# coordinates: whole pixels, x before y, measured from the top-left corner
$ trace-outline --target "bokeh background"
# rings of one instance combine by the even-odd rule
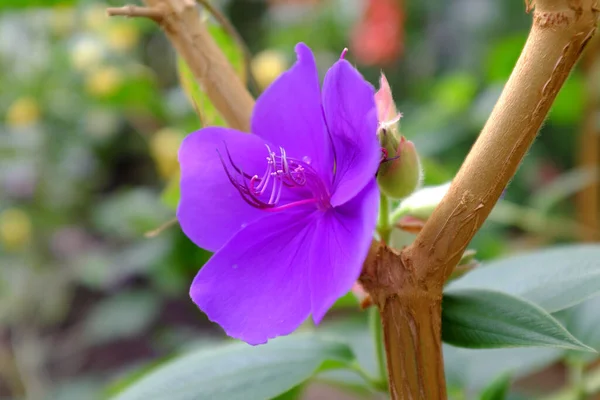
[[[225,338],[188,299],[188,285],[210,254],[194,246],[173,222],[177,200],[177,149],[184,135],[205,125],[223,123],[200,93],[195,98],[203,115],[200,119],[189,96],[195,90],[166,38],[152,21],[106,16],[105,8],[125,5],[123,1],[0,0],[0,399],[107,399],[148,370],[192,346],[208,345]],[[294,61],[293,45],[302,40],[314,49],[322,74],[347,46],[349,58],[376,87],[381,70],[386,73],[401,112],[401,132],[414,142],[423,160],[426,185],[444,183],[453,177],[488,116],[524,44],[531,20],[522,1],[470,0],[437,1],[431,0],[225,0],[212,3],[227,16],[245,41],[251,57],[247,60],[235,41],[207,15],[212,34],[256,94]],[[470,246],[481,260],[560,242],[593,240],[598,224],[597,170],[598,142],[595,98],[600,89],[594,44],[564,86],[538,139],[489,220]],[[518,366],[535,358],[538,362],[518,373],[514,391],[529,399],[560,387],[565,378],[561,364],[551,357],[542,362],[529,353],[515,353],[509,361]],[[343,332],[375,369],[363,314],[351,296],[336,304],[323,328]],[[454,398],[470,398],[494,376],[499,360],[489,360],[489,371],[470,378],[458,367],[448,377]],[[330,389],[321,382],[303,393],[304,398],[357,398],[362,394]],[[600,314],[600,309],[590,305],[590,315]],[[520,379],[539,369],[543,371],[530,378]]]

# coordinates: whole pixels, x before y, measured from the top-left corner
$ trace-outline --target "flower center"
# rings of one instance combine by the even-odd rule
[[[310,165],[310,157],[305,157],[301,160],[292,157],[288,157],[283,147],[279,147],[279,155],[266,145],[268,153],[265,171],[261,176],[248,174],[235,164],[227,147],[227,162],[219,152],[219,156],[229,180],[239,192],[243,199],[252,206],[267,211],[281,211],[293,207],[306,204],[314,204],[320,209],[326,209],[330,207],[330,195],[321,178]],[[290,202],[289,197],[295,199]]]

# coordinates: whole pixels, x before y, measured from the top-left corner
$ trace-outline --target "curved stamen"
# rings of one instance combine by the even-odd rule
[[[320,177],[310,165],[302,161],[287,156],[286,150],[280,146],[278,155],[267,145],[268,156],[266,157],[267,165],[262,176],[247,174],[235,163],[225,143],[226,160],[217,149],[219,157],[229,181],[238,191],[243,199],[251,206],[269,211],[281,211],[293,207],[305,204],[317,203],[325,208],[329,207],[329,192]],[[286,204],[280,204],[285,189],[302,190],[303,195],[311,196],[305,199],[296,201]]]

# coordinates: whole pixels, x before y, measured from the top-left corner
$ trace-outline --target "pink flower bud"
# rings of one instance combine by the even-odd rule
[[[383,159],[378,172],[378,181],[380,188],[384,194],[392,198],[403,198],[411,194],[420,185],[422,176],[420,162],[414,144],[399,134],[398,123],[402,115],[397,110],[393,98],[390,86],[383,72],[380,79],[380,88],[375,95],[375,101],[377,109],[379,125],[377,134],[382,147]]]
[[[394,102],[390,86],[384,74],[382,72],[380,79],[380,89],[375,94],[375,99],[378,115],[378,120],[381,127],[385,128],[389,128],[396,125],[403,114],[398,113]]]

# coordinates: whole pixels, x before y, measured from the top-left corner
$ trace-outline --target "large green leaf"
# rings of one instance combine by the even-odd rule
[[[549,312],[555,312],[575,305],[595,295],[600,293],[600,245],[569,245],[515,256],[501,260],[488,263],[448,285],[448,289],[461,288],[476,288],[496,290],[519,296],[529,300]]]
[[[484,389],[488,383],[502,375],[510,374],[515,378],[522,377],[541,370],[560,359],[566,353],[563,349],[535,347],[525,348],[479,349],[470,349],[460,348],[448,345],[443,345],[446,376],[449,385],[463,389],[470,393],[476,393]]]
[[[568,309],[561,311],[555,315],[574,336],[583,341],[588,345],[600,352],[600,335],[598,329],[600,325],[600,297],[596,297]],[[586,354],[578,352],[574,352],[567,357],[574,357],[586,361],[590,361],[597,355],[591,354]]]
[[[447,343],[466,348],[492,348],[537,346],[562,348],[580,350],[595,351],[580,342],[567,331],[557,320],[538,306],[526,300],[503,293],[489,290],[475,289],[455,289],[445,293],[443,301],[442,322],[442,338]]]
[[[178,358],[144,377],[138,382],[118,396],[117,400],[127,400],[156,398],[174,400],[193,400],[197,399],[226,400],[238,400],[268,399],[282,394],[310,378],[326,361],[329,366],[339,366],[350,363],[355,359],[352,352],[346,344],[312,334],[297,334],[290,336],[276,339],[265,345],[253,347],[243,343],[229,344],[210,351],[202,350]]]

